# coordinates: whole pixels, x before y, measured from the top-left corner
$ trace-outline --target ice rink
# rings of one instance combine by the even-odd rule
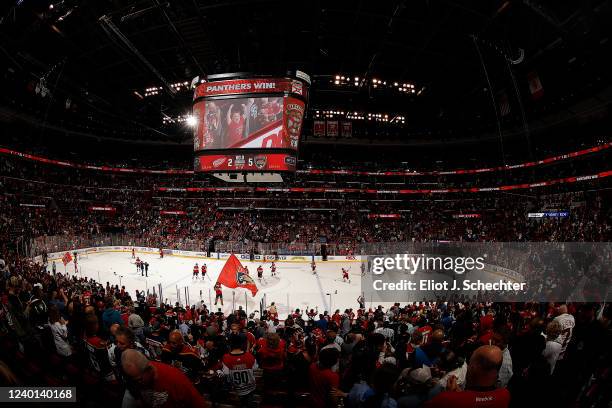
[[[259,309],[261,299],[265,296],[265,304],[275,302],[280,314],[286,314],[289,310],[318,308],[319,312],[358,307],[356,300],[361,290],[361,279],[360,263],[356,261],[339,261],[317,262],[317,275],[312,274],[309,262],[295,262],[281,261],[277,262],[277,277],[271,277],[270,262],[240,260],[248,268],[258,287],[258,294],[253,298],[250,292],[244,289],[231,289],[223,287],[224,305],[221,309],[226,313],[232,311],[232,300],[235,299],[235,308],[241,306],[251,312]],[[180,293],[180,302],[185,305],[185,288],[188,288],[189,304],[196,304],[203,300],[209,308],[211,297],[214,304],[214,284],[226,260],[202,259],[172,255],[166,255],[161,260],[158,254],[149,254],[137,253],[138,258],[149,263],[148,279],[143,276],[137,270],[134,260],[129,252],[98,252],[88,254],[78,260],[79,271],[78,275],[96,280],[105,286],[107,281],[112,285],[123,285],[133,298],[137,289],[151,292],[161,284],[164,299],[173,304],[177,301]],[[207,278],[192,279],[193,266],[197,262],[199,266],[206,262],[208,271]],[[256,269],[260,265],[264,268],[264,277],[260,283],[257,279]],[[350,282],[343,282],[341,269],[349,268]],[[65,269],[71,276],[74,272],[74,265],[71,261]],[[61,261],[56,261],[57,272],[63,272],[64,267]],[[218,304],[213,310],[222,306]]]

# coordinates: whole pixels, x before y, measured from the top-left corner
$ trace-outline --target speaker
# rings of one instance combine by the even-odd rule
[[[326,244],[322,244],[321,247],[321,251],[322,261],[327,261],[327,246]]]

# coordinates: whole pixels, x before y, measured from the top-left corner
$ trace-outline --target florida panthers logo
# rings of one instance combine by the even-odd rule
[[[259,169],[264,169],[267,163],[267,157],[265,156],[256,156],[254,160],[254,162],[255,166]]]
[[[236,272],[236,280],[239,285],[255,284],[254,280],[247,274],[246,273],[244,269],[239,268]]]

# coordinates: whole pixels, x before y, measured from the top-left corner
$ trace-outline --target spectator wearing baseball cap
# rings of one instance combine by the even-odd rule
[[[398,397],[397,402],[399,408],[415,408],[419,407],[425,402],[431,399],[444,390],[444,389],[433,381],[430,367],[426,366],[412,369],[408,368],[403,370],[396,384],[396,390]]]

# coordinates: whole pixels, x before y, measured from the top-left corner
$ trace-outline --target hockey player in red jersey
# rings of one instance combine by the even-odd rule
[[[316,269],[316,264],[314,260],[311,263],[312,274],[317,274]]]
[[[197,263],[196,263],[193,268],[193,274],[192,278],[196,278],[197,280],[200,270],[200,269]]]
[[[260,282],[263,277],[263,270],[262,265],[259,265],[257,269],[257,277]]]
[[[161,247],[159,250],[160,259],[163,259],[164,255],[163,253],[163,249]]]
[[[276,276],[276,266],[273,260],[270,267],[271,271],[271,276]]]
[[[202,280],[203,279],[206,277],[207,270],[207,266],[204,262],[201,267]]]
[[[220,300],[222,307],[223,305],[223,296],[221,286],[221,284],[217,283],[216,283],[214,287],[215,293],[215,301],[214,305],[216,305],[218,300]]]

